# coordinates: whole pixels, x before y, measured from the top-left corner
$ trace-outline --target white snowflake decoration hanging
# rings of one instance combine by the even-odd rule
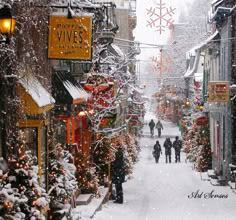
[[[167,8],[165,2],[164,4],[162,0],[160,0],[160,4],[159,2],[156,7],[150,7],[150,9],[146,9],[147,11],[147,15],[149,16],[149,20],[147,22],[147,27],[155,28],[157,32],[158,31],[161,35],[163,31],[164,32],[166,27],[172,27],[174,22],[173,16],[175,12],[173,12],[177,9],[171,7]]]
[[[155,72],[159,73],[159,76],[162,77],[162,74],[169,73],[171,73],[172,69],[173,58],[170,56],[166,56],[162,58],[162,61],[160,61],[160,58],[152,56],[154,57],[151,58],[153,65],[152,64],[151,69],[154,73]]]

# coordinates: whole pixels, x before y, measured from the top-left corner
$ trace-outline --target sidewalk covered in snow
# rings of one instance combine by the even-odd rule
[[[174,220],[186,220],[191,219],[195,220],[200,219],[205,220],[214,219],[218,220],[223,219],[234,220],[236,215],[236,196],[229,186],[213,186],[209,180],[206,173],[200,173],[193,170],[191,162],[186,163],[184,153],[181,154],[181,163],[176,163],[166,164],[163,146],[163,143],[166,136],[170,136],[173,142],[175,135],[179,135],[179,131],[177,126],[169,122],[163,122],[164,129],[163,135],[159,140],[161,144],[163,153],[161,156],[159,164],[156,164],[152,155],[153,146],[157,138],[150,138],[148,135],[150,130],[146,124],[143,130],[144,137],[141,138],[141,149],[139,161],[136,165],[134,172],[123,185],[124,191],[124,204],[115,204],[111,201],[102,205],[102,209],[96,213],[93,219],[98,220],[111,219],[116,220],[120,219],[127,220],[135,219],[140,220],[152,220],[157,219]],[[81,214],[83,219],[88,219],[88,216]],[[155,117],[149,115],[147,120]],[[172,159],[174,156],[174,152],[172,149]]]

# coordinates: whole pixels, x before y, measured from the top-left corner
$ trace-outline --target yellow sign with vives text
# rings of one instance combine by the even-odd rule
[[[48,53],[48,58],[57,59],[61,59],[84,60],[91,60],[92,58],[92,16],[81,16],[72,18],[68,18],[65,16],[50,16],[49,21],[49,30]]]

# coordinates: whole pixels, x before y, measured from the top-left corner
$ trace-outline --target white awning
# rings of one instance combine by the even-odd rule
[[[223,2],[223,0],[212,0],[211,5],[216,4],[216,3],[219,4]]]
[[[219,35],[219,31],[217,29],[213,34],[208,37],[201,45],[200,47],[203,48],[204,46],[208,46],[206,45],[210,43],[215,41],[213,40]]]
[[[79,83],[77,86],[73,85],[70,81],[66,80],[67,81],[63,81],[63,84],[74,100],[78,99],[82,99],[87,100],[89,98],[89,94],[81,87],[80,88]]]
[[[205,42],[205,44],[209,43],[210,42],[219,34],[218,30],[217,30],[210,36],[209,36]]]
[[[201,47],[201,43],[200,45],[198,45],[190,49],[187,53],[187,57],[194,56],[196,56],[197,52]]]

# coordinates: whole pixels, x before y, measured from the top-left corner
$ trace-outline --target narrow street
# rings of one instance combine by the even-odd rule
[[[132,220],[236,220],[236,0],[76,0],[0,0],[0,214],[0,220]]]
[[[152,155],[152,149],[157,137],[150,139],[148,125],[146,124],[143,130],[143,136],[141,139],[141,149],[139,162],[135,165],[134,172],[125,184],[123,184],[125,204],[115,204],[111,201],[103,206],[102,210],[96,213],[94,220],[114,219],[133,220],[153,220],[157,219],[166,220],[184,220],[193,219],[212,220],[223,219],[231,220],[235,219],[236,213],[236,196],[228,186],[213,186],[210,182],[206,180],[207,174],[203,175],[202,180],[199,173],[192,169],[191,163],[186,163],[184,152],[181,156],[181,163],[174,163],[174,150],[172,150],[172,164],[166,164],[164,154],[163,143],[166,136],[170,136],[172,142],[175,136],[179,134],[178,128],[173,124],[168,122],[163,122],[164,129],[163,135],[160,139],[163,153],[161,156],[159,164],[156,164]],[[222,196],[228,198],[208,198],[211,191],[212,194]],[[197,190],[200,198],[187,198],[192,196]]]

